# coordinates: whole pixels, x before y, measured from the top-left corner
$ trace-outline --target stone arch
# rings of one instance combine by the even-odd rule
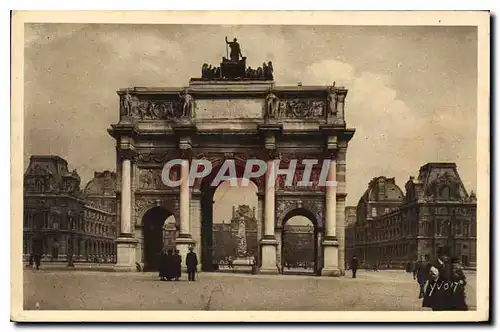
[[[281,214],[281,269],[284,274],[291,273],[295,274],[298,273],[316,274],[318,270],[319,264],[318,247],[319,249],[318,236],[319,230],[317,217],[316,213],[312,212],[309,208],[298,205],[289,208]],[[312,225],[312,230],[309,225],[294,226],[286,227],[288,221],[297,216],[305,217]]]
[[[169,217],[174,215],[173,213],[162,206],[158,205],[159,206],[153,206],[144,213],[141,224],[142,226],[143,253],[144,271],[154,271],[158,270],[159,256],[164,247],[164,223]]]
[[[282,228],[284,223],[287,219],[290,214],[295,210],[308,214],[312,218],[306,217],[313,221],[315,226],[318,230],[323,229],[324,221],[324,208],[321,198],[311,200],[300,200],[292,199],[288,200],[284,199],[278,199],[276,210],[276,228]]]
[[[143,226],[143,219],[146,213],[150,210],[156,207],[162,208],[170,212],[174,217],[176,221],[176,227],[180,219],[179,213],[179,208],[178,199],[173,196],[169,199],[143,198],[143,197],[135,199],[135,206],[136,226]]]

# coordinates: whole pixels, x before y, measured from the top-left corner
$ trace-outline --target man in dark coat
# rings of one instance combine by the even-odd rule
[[[428,261],[427,257],[426,257],[422,255],[419,261],[415,264],[415,268],[413,272],[413,277],[418,283],[420,288],[419,293],[419,299],[423,298],[424,294],[424,287],[426,283],[429,278],[430,268],[430,264]]]
[[[358,262],[356,256],[353,256],[350,266],[352,271],[352,278],[356,278],[356,274],[358,267]]]
[[[467,311],[468,307],[466,303],[465,287],[467,283],[465,275],[462,269],[458,258],[453,258],[451,261],[451,273],[450,280],[453,286],[450,288],[450,292],[451,292],[447,308],[447,310],[462,311]]]
[[[197,258],[196,253],[193,252],[193,248],[191,246],[186,256],[186,263],[188,276],[188,280],[191,281],[195,281],[195,276],[197,268],[198,262]]]
[[[33,257],[36,267],[36,268],[38,271],[41,264],[41,261],[43,253],[43,243],[41,239],[37,238],[33,240],[33,248],[32,246],[33,252]]]
[[[165,281],[168,275],[168,268],[167,270],[168,265],[167,258],[167,254],[165,249],[163,249],[160,254],[159,263],[159,275],[161,280],[164,281]]]
[[[181,276],[181,269],[182,259],[179,250],[175,250],[175,253],[173,257],[174,264],[175,270],[175,280],[178,282]]]

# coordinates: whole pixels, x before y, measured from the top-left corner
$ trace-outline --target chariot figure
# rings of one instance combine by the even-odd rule
[[[227,35],[225,39],[227,46],[228,44],[231,50],[230,53],[230,57],[231,61],[236,62],[238,62],[241,56],[242,59],[243,57],[243,56],[241,52],[240,44],[237,42],[237,38],[234,38],[232,42],[228,42]]]

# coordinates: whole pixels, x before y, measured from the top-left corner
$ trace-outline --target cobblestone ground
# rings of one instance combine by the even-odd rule
[[[24,274],[24,310],[35,310],[37,301],[41,310],[324,310],[328,311],[345,310],[421,310],[421,300],[417,299],[418,286],[410,274],[400,271],[385,271],[375,272],[359,271],[356,279],[352,279],[349,275],[338,278],[284,275],[274,276],[213,273],[202,273],[197,282],[188,282],[184,273],[182,280],[177,282],[161,282],[154,273],[125,273],[111,272],[31,270],[25,269]],[[474,310],[476,301],[476,273],[468,273],[468,284],[467,289],[468,303]]]

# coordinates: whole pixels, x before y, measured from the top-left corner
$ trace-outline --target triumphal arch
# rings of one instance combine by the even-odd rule
[[[282,265],[281,235],[285,222],[295,215],[302,215],[313,221],[315,241],[315,272],[319,275],[340,276],[344,271],[344,215],[346,192],[346,154],[349,140],[353,137],[354,129],[347,128],[344,119],[346,88],[334,86],[278,86],[273,79],[273,64],[268,62],[254,71],[246,66],[246,58],[236,57],[232,54],[230,59],[223,58],[219,66],[203,64],[201,78],[192,78],[188,87],[136,87],[119,90],[120,116],[118,123],[111,125],[109,132],[117,141],[117,199],[120,230],[116,240],[117,250],[116,270],[131,270],[154,267],[155,258],[165,245],[165,220],[169,217],[175,221],[170,228],[172,242],[184,258],[189,247],[193,247],[198,256],[202,270],[211,270],[212,263],[213,196],[216,188],[210,185],[210,179],[224,161],[234,160],[239,178],[243,175],[246,159],[264,159],[270,168],[279,159],[279,168],[285,168],[294,159],[298,160],[294,180],[289,186],[279,176],[273,184],[264,176],[253,179],[257,189],[258,203],[255,212],[258,245],[259,249],[252,264],[258,273],[279,273]],[[181,158],[182,164],[177,168],[173,167],[169,177],[182,179],[186,176],[190,162],[195,159],[208,159],[213,166],[212,174],[191,185],[182,181],[180,187],[168,187],[162,180],[162,169],[167,161]],[[305,159],[317,159],[319,168],[324,160],[329,160],[328,178],[337,181],[337,186],[312,185],[308,187],[296,186],[303,170],[301,161]],[[317,179],[319,170],[315,165],[310,179]]]

